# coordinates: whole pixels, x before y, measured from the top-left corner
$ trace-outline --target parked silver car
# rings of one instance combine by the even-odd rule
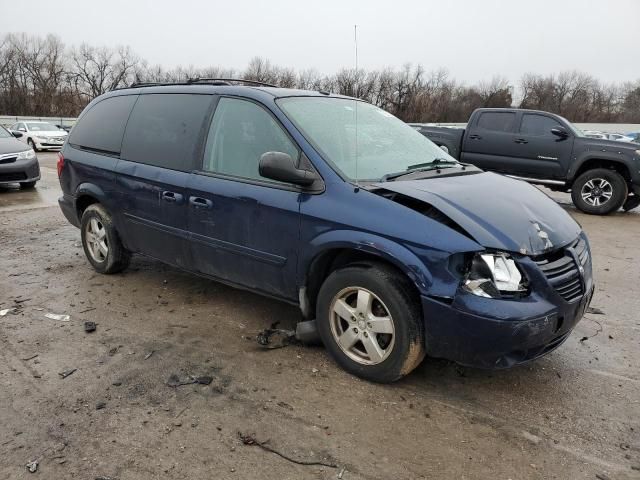
[[[10,127],[10,130],[19,132],[23,134],[20,140],[28,144],[35,151],[55,149],[60,149],[69,133],[48,122],[40,121],[26,121],[16,123]]]

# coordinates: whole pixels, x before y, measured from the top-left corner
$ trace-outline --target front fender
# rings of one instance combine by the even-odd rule
[[[633,182],[636,183],[640,182],[640,175],[636,172],[634,168],[630,168],[630,160],[622,152],[611,150],[605,150],[603,151],[588,151],[578,155],[575,160],[570,166],[567,175],[567,179],[570,181],[574,181],[576,177],[576,174],[586,162],[594,160],[607,161],[616,163],[625,168],[629,171]]]
[[[337,249],[352,249],[376,256],[394,265],[408,276],[414,283],[420,292],[426,294],[433,283],[432,275],[423,262],[409,249],[387,238],[365,232],[352,230],[333,230],[320,234],[311,240],[301,256],[299,266],[299,276],[301,280],[300,284],[303,285],[313,261],[320,255],[330,250]]]

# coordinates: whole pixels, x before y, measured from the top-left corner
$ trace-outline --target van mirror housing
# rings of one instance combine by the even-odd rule
[[[570,135],[564,127],[557,127],[552,129],[551,128],[551,133],[554,135],[564,139],[568,137]]]
[[[317,174],[313,171],[299,168],[294,160],[289,154],[282,152],[267,152],[260,156],[259,165],[259,173],[263,177],[282,182],[303,186],[311,186],[317,178]]]

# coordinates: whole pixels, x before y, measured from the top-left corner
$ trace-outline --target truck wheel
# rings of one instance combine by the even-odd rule
[[[113,225],[111,216],[101,204],[92,204],[83,212],[81,224],[81,237],[85,255],[95,270],[104,274],[110,274],[122,271],[130,264],[130,254],[122,244],[118,234]]]
[[[335,271],[324,281],[318,296],[316,321],[321,339],[334,360],[347,371],[369,381],[388,383],[399,379],[413,370],[425,356],[423,321],[419,301],[412,292],[407,278],[384,264],[371,263],[362,265],[351,265]]]
[[[574,205],[580,210],[588,214],[605,215],[618,210],[623,205],[628,193],[628,188],[626,182],[622,176],[614,170],[600,168],[587,171],[580,175],[576,180],[572,186],[571,193]]]

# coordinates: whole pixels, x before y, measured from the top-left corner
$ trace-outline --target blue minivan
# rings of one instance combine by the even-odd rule
[[[58,202],[66,218],[81,230],[82,243],[89,262],[98,273],[116,273],[127,267],[132,254],[141,254],[200,275],[298,305],[304,318],[315,321],[320,338],[333,358],[346,370],[370,381],[391,382],[412,371],[427,354],[478,367],[504,368],[530,361],[555,349],[566,340],[588,306],[594,289],[589,242],[578,224],[544,193],[525,183],[459,163],[410,126],[371,104],[344,96],[214,79],[168,85],[139,84],[99,96],[85,108],[59,155],[58,169],[63,195]]]

